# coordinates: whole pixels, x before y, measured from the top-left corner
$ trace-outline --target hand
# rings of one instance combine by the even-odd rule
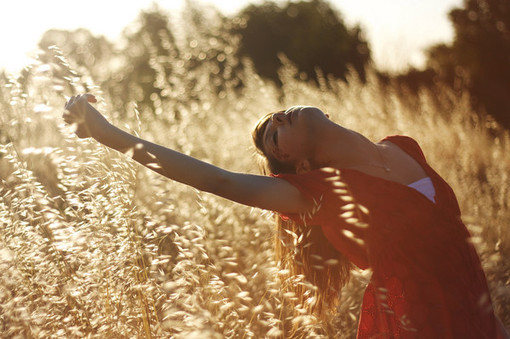
[[[93,137],[92,131],[95,131],[102,126],[100,124],[107,122],[105,118],[93,107],[88,103],[96,103],[97,101],[94,95],[88,94],[84,94],[71,97],[66,103],[65,106],[66,111],[64,112],[63,117],[64,121],[69,124],[75,126],[75,132],[78,137],[83,138]]]

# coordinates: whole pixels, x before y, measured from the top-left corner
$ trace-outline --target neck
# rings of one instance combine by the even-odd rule
[[[326,167],[347,168],[355,168],[371,164],[378,164],[383,166],[380,157],[376,144],[357,132],[347,129],[339,125],[332,123],[321,130],[320,138],[316,144],[315,155],[312,159],[311,163],[314,168]]]

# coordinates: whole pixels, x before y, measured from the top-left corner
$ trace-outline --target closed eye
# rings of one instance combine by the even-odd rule
[[[277,133],[278,135],[277,129],[273,135],[273,141],[276,147],[277,145],[278,147],[278,137]]]

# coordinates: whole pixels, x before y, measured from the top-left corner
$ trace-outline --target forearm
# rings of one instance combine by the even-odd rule
[[[92,133],[93,138],[102,144],[118,151],[132,155],[133,159],[143,165],[169,178],[204,191],[215,193],[216,188],[221,182],[224,175],[225,171],[220,168],[170,149],[139,138],[124,131],[110,124]]]
[[[97,102],[94,96],[87,94],[71,97],[66,104],[66,111],[63,115],[64,120],[69,124],[77,124],[76,134],[81,138],[93,138],[102,144],[126,154],[141,164],[169,178],[201,190],[247,205],[277,210],[294,211],[293,199],[299,204],[300,200],[297,190],[282,180],[270,177],[245,174],[231,172],[132,135],[110,124],[89,102]],[[281,199],[282,195],[288,197]]]
[[[154,171],[174,180],[193,187],[199,190],[211,193],[236,202],[251,206],[272,210],[293,213],[300,213],[308,211],[310,207],[310,201],[299,192],[294,186],[282,179],[264,176],[231,172],[167,148],[142,139],[126,132],[112,125],[92,106],[87,102],[96,102],[95,98],[90,95],[71,97],[66,104],[66,112],[63,116],[65,121],[70,124],[74,123],[79,124],[76,133],[80,138],[91,137],[106,146],[129,155],[136,161]]]

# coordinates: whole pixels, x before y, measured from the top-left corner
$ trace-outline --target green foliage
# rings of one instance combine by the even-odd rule
[[[151,95],[160,96],[162,90],[158,83],[164,81],[176,70],[171,61],[179,58],[180,53],[176,45],[175,37],[169,26],[169,17],[157,7],[150,10],[142,11],[139,15],[135,29],[125,31],[124,36],[126,42],[121,52],[124,67],[120,68],[115,75],[114,80],[109,87],[113,96],[122,102],[137,101],[140,105],[152,107]]]
[[[474,108],[484,110],[495,118],[506,127],[510,129],[510,0],[465,0],[463,8],[454,9],[450,13],[450,19],[455,30],[455,39],[452,45],[441,45],[431,48],[429,52],[429,66],[437,72],[440,79],[457,88],[467,87],[473,99]]]
[[[252,58],[258,74],[274,81],[279,81],[277,72],[281,64],[278,55],[282,53],[293,62],[300,71],[309,78],[316,79],[317,68],[344,80],[350,66],[358,73],[361,79],[365,79],[365,67],[370,59],[370,55],[367,42],[363,39],[361,30],[358,26],[350,30],[346,27],[339,13],[327,2],[323,0],[313,0],[311,1],[288,2],[284,5],[280,5],[274,2],[265,2],[259,5],[250,5],[240,13],[241,21],[232,31],[241,35],[239,55]]]
[[[57,73],[62,78],[86,75],[93,79],[116,100],[115,106],[127,109],[134,100],[142,112],[149,111],[157,114],[160,101],[165,97],[193,99],[205,84],[196,82],[194,74],[208,71],[208,83],[213,84],[217,95],[224,95],[227,88],[243,89],[242,66],[240,60],[246,57],[253,62],[257,74],[279,82],[278,72],[282,58],[288,57],[300,71],[300,75],[317,80],[317,74],[322,72],[344,79],[349,69],[353,68],[361,79],[365,79],[365,68],[370,58],[368,46],[359,27],[348,29],[343,23],[339,13],[323,0],[315,0],[308,2],[289,3],[284,7],[268,2],[258,6],[253,4],[236,16],[229,18],[212,9],[205,11],[193,1],[186,1],[181,17],[171,16],[156,5],[140,13],[135,23],[123,33],[123,45],[115,46],[102,37],[95,37],[89,31],[82,29],[71,32],[53,30],[46,32],[40,43],[41,49],[47,53],[41,56],[41,62],[59,64],[58,58],[68,55],[73,55],[68,60],[77,74],[66,73],[66,67],[61,67]],[[52,51],[50,46],[58,46],[61,52]],[[178,107],[175,114],[180,115]]]
[[[105,82],[106,88],[116,101],[116,105],[126,108],[135,100],[142,111],[148,110],[158,115],[161,100],[167,97],[179,99],[185,105],[199,92],[204,84],[196,83],[195,73],[208,72],[208,83],[213,84],[218,95],[222,95],[227,86],[239,87],[240,79],[237,75],[240,66],[235,56],[237,51],[236,38],[227,32],[228,20],[216,11],[205,12],[192,1],[186,1],[181,17],[171,16],[156,5],[146,11],[142,11],[131,29],[124,30],[125,43],[116,54],[118,63],[112,76]]]

